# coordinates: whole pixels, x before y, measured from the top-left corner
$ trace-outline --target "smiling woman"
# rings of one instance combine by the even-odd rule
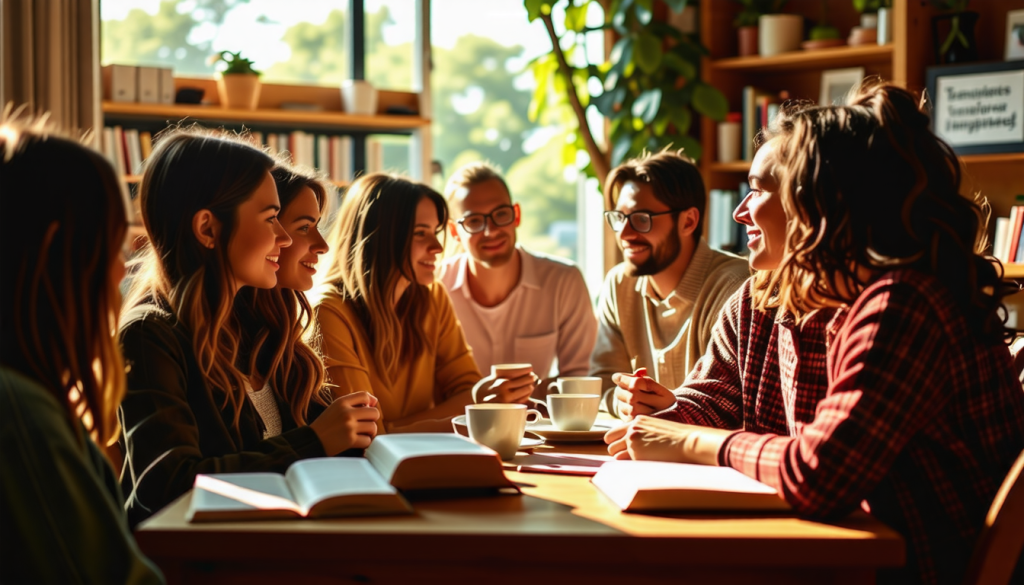
[[[377,415],[374,399],[363,392],[332,403],[311,425],[304,425],[310,402],[322,386],[323,373],[311,352],[295,354],[295,341],[301,333],[300,319],[285,308],[266,310],[261,291],[272,307],[277,298],[270,290],[277,285],[282,251],[293,242],[279,221],[280,203],[272,170],[274,159],[236,137],[197,129],[176,129],[161,137],[146,165],[140,187],[141,210],[149,238],[125,306],[120,337],[129,364],[128,390],[119,414],[126,430],[121,441],[126,456],[122,482],[131,522],[137,523],[191,488],[198,472],[283,471],[294,460],[334,454],[354,446],[365,448],[374,434]]]
[[[358,179],[349,189],[328,239],[333,252],[315,310],[325,363],[337,396],[358,389],[370,389],[380,402],[382,430],[390,432],[452,431],[450,419],[464,412],[464,407],[474,401],[472,390],[481,378],[445,289],[434,277],[437,259],[443,248],[439,239],[449,218],[445,200],[433,189],[396,176],[375,173]]]

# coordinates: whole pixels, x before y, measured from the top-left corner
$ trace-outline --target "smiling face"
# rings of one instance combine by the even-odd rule
[[[750,251],[749,262],[751,268],[758,270],[772,270],[778,267],[784,257],[787,228],[787,220],[779,192],[779,182],[775,173],[777,140],[770,140],[758,150],[752,162],[749,174],[750,191],[734,212],[733,217],[736,222],[747,226],[748,246]]]
[[[617,235],[617,240],[627,264],[627,276],[653,275],[662,271],[675,262],[681,251],[681,240],[675,214],[653,215],[651,219],[651,230],[646,233],[638,233],[628,221],[622,230]],[[616,209],[626,215],[638,211],[645,211],[653,214],[668,211],[670,207],[658,200],[650,184],[626,181],[620,191]]]
[[[429,285],[434,281],[437,258],[444,249],[438,238],[441,228],[436,207],[433,201],[427,197],[422,197],[417,206],[416,215],[410,252],[410,258],[416,282],[422,285]]]
[[[496,226],[490,218],[486,220],[485,229],[479,233],[471,234],[456,223],[451,235],[462,245],[473,259],[488,268],[495,268],[507,264],[515,253],[516,229],[520,222],[518,205],[515,205],[515,221],[505,226]],[[511,205],[511,197],[501,181],[492,178],[473,185],[454,196],[451,206],[453,222],[472,214],[489,214],[499,207]]]
[[[273,288],[277,283],[277,275],[281,251],[291,243],[291,239],[278,221],[279,203],[276,185],[271,174],[267,172],[264,180],[251,196],[237,208],[234,232],[231,236],[228,247],[228,256],[235,283],[236,290],[244,286],[251,286],[257,288]]]
[[[327,252],[329,248],[325,240],[317,228],[320,220],[320,207],[313,190],[304,186],[280,215],[280,222],[292,240],[292,244],[281,251],[280,268],[277,274],[278,287],[302,291],[310,290],[313,285],[313,278],[316,273],[319,256]]]

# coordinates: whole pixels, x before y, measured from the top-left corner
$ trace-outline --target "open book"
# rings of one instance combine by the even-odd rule
[[[592,483],[619,508],[627,512],[702,510],[783,511],[792,509],[771,487],[752,479],[733,468],[650,461],[612,461],[604,464],[592,479]]]
[[[411,513],[412,509],[399,491],[481,488],[516,488],[504,475],[500,458],[492,451],[455,434],[410,433],[377,437],[366,451],[365,458],[316,458],[293,463],[284,474],[268,473],[201,474],[196,477],[188,518],[192,522],[393,514]]]

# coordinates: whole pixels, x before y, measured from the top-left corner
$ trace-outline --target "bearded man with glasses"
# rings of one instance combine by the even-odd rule
[[[612,375],[646,368],[646,375],[668,388],[678,388],[707,348],[713,326],[724,303],[750,275],[745,259],[709,248],[701,236],[705,212],[705,186],[698,169],[686,156],[668,150],[627,161],[613,170],[605,180],[606,220],[616,236],[625,261],[610,269],[598,301],[598,338],[591,357],[590,374],[602,378],[607,409],[618,415]]]
[[[590,296],[581,273],[571,261],[528,251],[516,244],[516,230],[520,221],[520,206],[513,203],[506,183],[495,169],[484,163],[472,163],[457,170],[444,189],[450,210],[449,235],[464,251],[444,261],[438,278],[447,288],[480,371],[487,376],[495,364],[529,363],[536,375],[545,380],[538,386],[537,398],[545,395],[550,377],[587,375],[590,355],[596,338],[597,325]]]

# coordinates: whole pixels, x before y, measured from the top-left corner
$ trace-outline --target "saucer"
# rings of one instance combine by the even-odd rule
[[[549,418],[543,418],[527,425],[527,430],[543,437],[548,441],[555,442],[593,442],[602,441],[605,434],[610,430],[620,425],[621,421],[603,420],[597,420],[589,431],[569,431],[559,430]]]
[[[538,433],[533,433],[528,424],[527,428],[518,448],[523,449],[536,447],[543,444],[546,440]],[[465,415],[459,415],[452,418],[453,430],[458,434],[467,437],[469,436]]]

